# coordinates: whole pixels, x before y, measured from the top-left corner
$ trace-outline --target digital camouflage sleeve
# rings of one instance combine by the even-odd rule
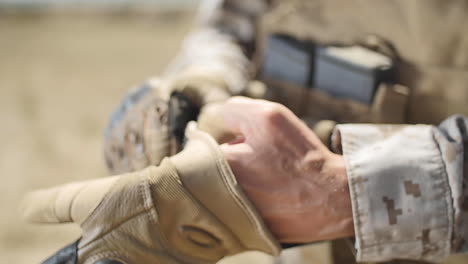
[[[385,125],[353,124],[337,125],[334,136],[335,146],[341,146],[346,163],[352,201],[357,257],[358,261],[381,261],[395,258],[420,259],[431,261],[439,261],[451,254],[466,253],[468,249],[468,159],[468,118],[461,116],[454,116],[449,118],[438,127],[427,125]]]
[[[222,78],[233,94],[239,94],[245,89],[250,78],[251,59],[255,49],[256,27],[256,22],[260,15],[268,9],[268,1],[260,0],[244,0],[240,1],[230,0],[209,0],[203,2],[199,11],[198,24],[195,30],[186,38],[178,55],[172,63],[168,67],[164,77],[169,78],[180,78],[180,76],[192,76],[196,78],[201,74],[205,75],[209,74],[215,79]]]

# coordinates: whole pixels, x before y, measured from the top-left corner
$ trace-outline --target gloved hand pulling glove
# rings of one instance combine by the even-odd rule
[[[82,237],[76,245],[76,256],[70,256],[68,263],[73,263],[73,257],[77,257],[75,263],[84,264],[106,263],[98,261],[113,260],[128,264],[153,263],[213,263],[224,257],[248,250],[259,250],[276,256],[279,252],[279,245],[240,188],[218,145],[210,135],[197,129],[196,123],[192,122],[187,129],[188,142],[183,151],[172,157],[164,159],[158,167],[151,166],[141,171],[117,176],[75,183],[30,193],[22,203],[22,213],[27,220],[38,223],[60,223],[73,222],[80,225],[83,231]]]

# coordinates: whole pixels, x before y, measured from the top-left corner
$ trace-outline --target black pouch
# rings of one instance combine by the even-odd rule
[[[263,62],[261,69],[261,73],[262,77],[275,80],[290,82],[303,87],[310,87],[312,83],[312,76],[314,60],[314,53],[315,45],[312,43],[300,41],[289,36],[281,34],[269,36],[267,42],[267,46],[264,53]]]
[[[366,104],[371,104],[377,87],[384,82],[393,82],[394,62],[390,57],[360,45],[352,46],[323,46],[304,41],[300,41],[286,35],[273,35],[268,38],[260,74],[262,78],[296,84],[307,89],[317,89],[337,98],[354,100]]]
[[[393,81],[393,62],[391,58],[377,52],[361,46],[339,47],[331,46],[325,47],[317,47],[314,71],[314,88],[321,90],[337,98],[347,98],[367,104],[371,104],[377,87],[380,83]]]
[[[41,263],[43,264],[76,264],[77,262],[78,252],[77,254],[79,240],[78,240],[61,249],[52,256],[50,257],[46,260]]]

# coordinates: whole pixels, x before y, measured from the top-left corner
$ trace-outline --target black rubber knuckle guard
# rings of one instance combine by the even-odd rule
[[[52,256],[45,260],[42,264],[76,264],[77,262],[77,253],[79,240],[77,240],[77,241],[63,248],[56,253]]]

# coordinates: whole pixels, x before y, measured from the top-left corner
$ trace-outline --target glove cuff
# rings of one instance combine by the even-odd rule
[[[236,236],[245,250],[258,250],[273,255],[278,255],[280,250],[279,244],[268,229],[255,208],[244,193],[236,180],[234,175],[215,140],[208,134],[197,129],[195,122],[190,122],[185,133],[188,139],[187,147],[182,152],[170,158],[176,169],[183,185],[192,195]]]

